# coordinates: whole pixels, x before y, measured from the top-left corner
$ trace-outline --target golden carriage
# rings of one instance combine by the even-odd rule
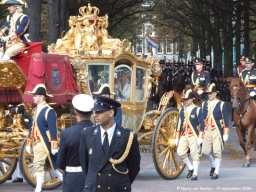
[[[71,62],[76,79],[76,83],[79,93],[91,94],[98,89],[101,84],[106,83],[110,85],[111,91],[116,91],[115,99],[119,101],[122,105],[122,126],[130,128],[137,133],[141,152],[152,153],[155,166],[159,174],[166,179],[175,179],[181,174],[185,166],[177,156],[174,138],[175,131],[175,127],[178,117],[178,109],[180,106],[180,100],[178,95],[172,91],[164,95],[161,100],[158,110],[153,110],[146,113],[147,104],[152,88],[152,83],[157,84],[159,78],[161,74],[161,68],[158,60],[149,55],[145,59],[143,55],[137,58],[131,50],[131,43],[127,40],[122,40],[111,38],[108,34],[108,15],[100,17],[98,8],[89,6],[90,4],[79,9],[80,16],[70,16],[69,23],[70,29],[62,38],[57,40],[56,44],[48,46],[49,54],[68,56]],[[26,152],[25,148],[26,140],[24,140],[29,131],[24,128],[24,121],[21,115],[11,116],[5,106],[7,102],[0,102],[0,183],[4,182],[13,174],[19,157],[20,167],[26,180],[31,186],[35,186],[36,182],[34,176],[33,163],[33,155]],[[9,88],[13,88],[17,89],[20,96],[24,96],[24,91],[28,74],[18,66],[23,62],[19,60],[17,64],[13,61],[0,61],[0,87],[4,89]],[[57,123],[60,131],[75,122],[75,118],[64,110],[57,111],[58,117]],[[61,185],[61,182],[46,170],[45,176],[44,189],[53,189]],[[177,108],[166,108],[171,98],[174,98]],[[25,109],[29,114],[31,113],[32,105],[28,103],[23,103]],[[70,102],[61,105],[61,109],[68,109],[72,108]],[[13,119],[14,124],[10,124],[10,119]],[[28,50],[22,53],[26,55]],[[33,52],[41,52],[37,50]],[[56,110],[60,110],[57,106]],[[16,80],[13,80],[15,75]]]

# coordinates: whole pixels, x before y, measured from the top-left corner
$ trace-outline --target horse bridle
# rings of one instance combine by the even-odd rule
[[[249,103],[246,109],[243,113],[239,114],[235,108],[234,110],[237,114],[237,116],[238,114],[240,118],[240,122],[245,113],[249,110],[250,106],[250,99],[251,101],[252,97],[247,98],[243,100],[242,99],[243,92],[241,88],[239,90],[240,95],[239,93],[239,97],[236,96],[231,96],[232,101],[233,100],[237,100],[239,101],[238,106],[238,107],[242,106],[240,105],[248,101],[249,99]],[[231,94],[232,95],[232,91]]]

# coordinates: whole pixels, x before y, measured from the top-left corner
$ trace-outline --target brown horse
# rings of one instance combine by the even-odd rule
[[[254,142],[254,159],[255,161],[256,153],[256,138],[255,134],[256,116],[256,109],[254,101],[252,99],[248,93],[246,88],[243,82],[238,78],[230,78],[230,87],[229,85],[231,96],[232,106],[234,110],[233,114],[233,118],[236,126],[236,131],[238,135],[240,144],[246,156],[246,161],[244,165],[242,166],[246,167],[250,167],[251,160],[252,160],[250,155],[251,143],[252,139]],[[243,134],[246,130],[248,134],[248,138],[245,145]]]

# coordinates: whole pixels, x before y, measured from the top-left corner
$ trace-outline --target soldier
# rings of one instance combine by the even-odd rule
[[[200,160],[199,158],[200,154],[201,145],[203,141],[204,127],[204,121],[202,111],[202,109],[193,104],[193,100],[194,96],[193,97],[192,89],[183,90],[182,99],[184,103],[184,107],[180,108],[179,113],[179,118],[177,124],[176,131],[175,142],[177,146],[177,153],[180,157],[183,162],[187,165],[189,170],[187,175],[187,179],[191,177],[191,180],[197,180],[197,173]],[[187,151],[190,149],[190,154],[193,161],[193,166],[188,157]]]
[[[206,91],[208,95],[209,101],[204,101],[202,105],[205,122],[205,129],[204,142],[202,148],[202,153],[208,158],[211,163],[212,169],[211,167],[210,173],[211,179],[218,179],[219,169],[222,158],[222,153],[224,142],[228,140],[229,127],[228,126],[228,114],[225,102],[220,101],[216,98],[217,94],[217,90],[215,85],[213,82]]]
[[[139,146],[136,134],[134,134],[129,130],[122,127],[114,122],[114,116],[116,115],[117,107],[120,107],[120,103],[110,98],[102,96],[96,96],[96,101],[93,108],[95,119],[97,125],[92,127],[86,128],[82,131],[79,151],[80,153],[80,160],[82,168],[86,178],[84,191],[131,191],[131,185],[135,179],[140,169],[140,155]]]
[[[246,70],[245,70],[240,73],[240,77],[241,79],[244,83],[250,96],[253,97],[255,96],[256,92],[256,71],[253,67],[254,65],[254,61],[250,58],[246,57],[245,60]]]
[[[200,96],[201,94],[201,98],[204,100],[207,100],[207,94],[204,93],[204,90],[206,90],[208,84],[212,83],[211,82],[210,74],[207,72],[203,70],[203,61],[197,58],[196,58],[194,62],[196,69],[197,70],[193,72],[191,76],[191,85],[192,89],[195,89]]]
[[[45,171],[51,170],[50,173],[58,177],[62,182],[62,174],[58,171],[57,162],[58,142],[57,136],[56,117],[56,113],[53,108],[50,107],[46,102],[46,97],[54,97],[46,92],[46,88],[44,84],[38,84],[30,93],[34,95],[33,98],[34,102],[37,106],[33,111],[32,118],[33,116],[33,122],[32,127],[29,132],[27,139],[27,143],[26,150],[29,154],[32,152],[32,145],[33,143],[34,156],[34,160],[33,162],[34,166],[37,185],[36,186],[35,192],[39,192],[42,191],[42,187],[44,180],[45,175]]]
[[[20,52],[21,52],[24,47],[28,46],[30,42],[29,35],[29,19],[27,15],[23,14],[23,10],[22,6],[24,5],[26,9],[27,7],[27,3],[23,0],[4,0],[0,3],[7,6],[8,4],[8,10],[10,13],[10,15],[8,15],[6,20],[4,24],[0,29],[0,36],[2,41],[7,43],[6,46],[6,50],[4,54],[3,46],[0,50],[0,60],[9,60],[10,58],[11,57],[16,55]]]
[[[90,121],[90,117],[92,114],[91,108],[94,106],[94,101],[92,97],[88,95],[83,94],[79,94],[72,99],[72,103],[74,107],[74,112],[77,120],[77,124],[73,126],[62,131],[60,135],[60,148],[58,154],[58,161],[57,161],[59,168],[65,171],[63,177],[63,181],[62,186],[63,192],[73,192],[75,188],[75,192],[81,192],[84,190],[85,176],[82,171],[80,161],[79,152],[81,132],[85,127],[90,127],[94,124]]]

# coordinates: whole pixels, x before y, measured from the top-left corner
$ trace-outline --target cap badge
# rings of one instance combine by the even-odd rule
[[[121,137],[121,133],[118,129],[117,133],[117,137]]]

